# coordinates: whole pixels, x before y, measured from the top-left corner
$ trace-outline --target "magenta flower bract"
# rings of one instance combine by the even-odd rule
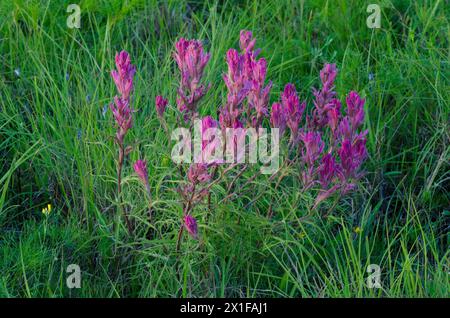
[[[337,75],[337,70],[335,64],[325,64],[323,68],[320,73],[321,83],[322,81],[322,85],[321,90],[313,89],[313,93],[315,97],[315,101],[314,102],[315,108],[313,112],[313,124],[320,128],[327,124],[327,112],[329,103],[333,99],[336,94],[334,91],[334,81]]]
[[[242,30],[240,34],[240,46],[242,51],[242,55],[236,49],[228,49],[226,57],[228,71],[223,77],[225,83],[228,90],[226,104],[220,108],[220,112],[219,119],[222,129],[231,128],[234,124],[236,120],[242,120],[241,115],[245,116],[247,121],[251,126],[256,128],[260,126],[264,117],[268,116],[268,109],[269,95],[272,85],[271,81],[265,86],[267,70],[267,61],[263,58],[257,60],[258,50],[254,51],[255,41],[250,31]],[[247,101],[247,110],[243,106],[245,98]]]
[[[319,176],[319,180],[321,185],[323,189],[327,189],[327,188],[334,177],[336,173],[337,168],[335,160],[333,156],[329,153],[322,157],[322,160],[320,165],[318,168]]]
[[[118,128],[116,135],[117,140],[119,143],[123,143],[123,139],[127,132],[132,126],[132,111],[129,105],[129,101],[121,97],[115,96],[114,103],[110,103],[110,108],[116,121]]]
[[[250,109],[255,109],[256,115],[254,127],[259,126],[262,118],[268,116],[268,112],[267,108],[269,100],[269,95],[272,85],[273,84],[269,81],[268,86],[264,86],[267,70],[267,63],[265,59],[262,58],[257,61],[251,61],[251,74],[252,78],[251,83],[251,88],[248,95],[248,103]]]
[[[126,51],[122,51],[116,55],[115,59],[117,70],[112,71],[111,73],[118,91],[121,95],[120,97],[116,96],[113,103],[109,104],[115,119],[118,126],[118,130],[116,134],[117,141],[122,144],[123,143],[123,139],[128,130],[132,127],[132,111],[129,105],[130,101],[130,94],[133,87],[133,78],[136,70],[134,65],[131,64],[130,57]]]
[[[243,30],[241,30],[240,33],[240,42],[239,40],[241,50],[244,52],[253,51],[255,46],[256,40],[257,39],[253,39],[253,35],[251,31]]]
[[[286,126],[286,118],[281,104],[279,103],[275,103],[272,105],[270,121],[272,127],[275,128],[279,128],[279,135],[282,136],[285,130]]]
[[[300,103],[294,84],[288,83],[285,87],[283,92],[281,96],[282,103],[284,110],[287,125],[291,132],[291,141],[295,143],[298,137],[299,127],[302,117],[304,111],[306,107],[306,102]]]
[[[155,103],[158,116],[161,117],[163,116],[166,109],[166,107],[168,104],[168,100],[163,97],[159,95],[155,97]]]
[[[226,59],[228,67],[228,72],[224,74],[223,79],[228,90],[226,105],[223,106],[220,111],[220,122],[222,128],[232,127],[233,123],[240,115],[243,111],[241,105],[251,88],[251,84],[247,77],[249,77],[248,70],[244,67],[246,58],[244,55],[240,55],[235,49],[229,49],[226,56]]]
[[[323,150],[324,146],[324,142],[322,141],[320,132],[307,132],[300,135],[300,137],[304,144],[304,148],[303,159],[308,165],[313,166],[315,162],[319,157]]]
[[[195,239],[199,238],[198,237],[198,228],[197,223],[195,218],[190,215],[185,215],[184,218],[184,225],[188,233]]]
[[[351,125],[352,131],[355,132],[358,127],[363,123],[364,119],[364,109],[365,99],[361,99],[359,95],[354,91],[351,91],[347,97],[346,96],[347,112],[347,116],[349,117]]]
[[[148,176],[147,164],[145,160],[137,160],[134,164],[133,166],[134,170],[143,183],[147,186],[149,185]]]
[[[341,147],[338,151],[341,163],[341,169],[342,179],[348,179],[353,178],[357,179],[361,176],[358,170],[362,163],[367,157],[366,143],[366,139],[364,138],[364,134],[359,134],[361,135],[356,136],[353,142],[351,140],[345,139],[342,143]]]
[[[206,182],[212,179],[208,172],[208,168],[206,164],[197,163],[193,163],[190,167],[188,171],[188,179],[191,183],[193,185],[197,185],[197,184]]]
[[[329,104],[327,111],[328,126],[329,126],[333,134],[333,136],[335,136],[339,125],[339,121],[341,117],[341,102],[337,99],[333,99]]]
[[[176,50],[173,56],[176,61],[181,74],[181,81],[178,93],[177,103],[179,110],[183,113],[185,120],[189,120],[197,115],[197,105],[199,100],[206,94],[207,87],[200,83],[203,76],[204,69],[209,60],[210,55],[204,52],[203,46],[201,42],[197,40],[187,40],[182,38],[175,44]]]
[[[123,99],[127,100],[129,98],[131,90],[133,89],[133,78],[136,70],[135,66],[131,64],[130,58],[129,54],[125,51],[121,51],[121,52],[115,55],[115,61],[117,70],[110,71],[113,78],[117,88]]]

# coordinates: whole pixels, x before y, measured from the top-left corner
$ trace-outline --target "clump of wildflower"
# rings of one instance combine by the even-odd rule
[[[249,125],[256,128],[260,126],[263,118],[268,116],[268,109],[269,95],[272,85],[270,81],[265,85],[267,70],[267,61],[263,58],[257,59],[260,50],[253,50],[256,42],[251,31],[242,30],[240,34],[240,46],[242,53],[234,49],[229,49],[227,53],[226,59],[228,67],[228,71],[223,77],[225,83],[228,91],[226,104],[220,110],[220,115],[219,120],[223,129],[233,127],[236,121],[242,119],[241,116],[245,114]],[[244,100],[247,100],[247,108],[244,107]]]

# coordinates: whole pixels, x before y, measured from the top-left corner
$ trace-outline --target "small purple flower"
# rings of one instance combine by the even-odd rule
[[[185,215],[184,218],[184,225],[188,233],[195,239],[199,238],[198,237],[198,228],[197,223],[195,218],[190,215]]]
[[[164,113],[166,109],[167,103],[168,105],[168,100],[163,97],[159,95],[157,97],[156,95],[155,101],[157,113],[159,117],[163,117]]]
[[[106,103],[102,109],[102,114],[103,118],[105,118],[108,110],[108,106]]]

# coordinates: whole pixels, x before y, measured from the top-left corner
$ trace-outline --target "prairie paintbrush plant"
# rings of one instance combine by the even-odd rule
[[[135,66],[131,64],[130,57],[126,51],[122,51],[115,56],[116,71],[112,69],[111,74],[117,89],[119,95],[115,95],[113,103],[110,104],[110,108],[114,116],[117,127],[117,131],[115,137],[115,141],[118,146],[117,175],[117,199],[122,210],[129,232],[132,233],[132,226],[128,216],[126,210],[121,207],[121,194],[122,172],[125,156],[131,151],[131,147],[126,147],[124,139],[129,129],[132,127],[133,121],[132,115],[133,111],[130,105],[131,101],[130,95],[133,89],[133,79],[136,71]]]
[[[181,174],[188,180],[179,190],[183,200],[182,219],[176,245],[178,251],[184,228],[189,228],[186,222],[197,225],[192,213],[195,207],[208,195],[208,209],[211,210],[210,201],[210,189],[212,184],[223,182],[227,183],[227,195],[242,196],[243,186],[236,192],[233,186],[248,168],[248,164],[241,164],[245,156],[245,150],[251,141],[246,142],[246,129],[254,129],[258,133],[267,121],[272,128],[278,128],[281,137],[288,135],[288,152],[285,157],[284,168],[297,167],[302,185],[301,191],[313,191],[317,193],[314,208],[318,207],[321,202],[334,194],[345,195],[355,188],[357,180],[363,175],[358,171],[367,155],[365,144],[365,136],[368,132],[357,132],[364,120],[364,100],[355,92],[351,92],[346,100],[347,112],[343,114],[341,103],[336,97],[333,85],[337,75],[336,64],[326,64],[320,73],[321,85],[320,89],[313,89],[314,105],[310,115],[306,115],[307,101],[301,101],[293,84],[289,83],[285,85],[280,101],[273,103],[270,113],[268,107],[272,81],[266,84],[267,64],[265,58],[259,58],[260,49],[255,49],[256,41],[250,31],[242,30],[240,34],[240,52],[232,48],[226,52],[227,73],[222,76],[227,90],[225,103],[218,110],[218,121],[207,115],[200,120],[202,133],[200,161],[195,160],[186,171],[180,169]],[[194,126],[194,121],[198,118],[200,102],[210,86],[203,83],[202,79],[210,55],[204,52],[202,44],[199,40],[186,40],[182,38],[176,43],[174,57],[181,75],[180,84],[177,93],[177,104],[182,118],[178,118],[178,123],[185,122],[191,130]],[[217,150],[216,139],[207,137],[205,133],[210,128],[220,128],[225,141],[223,152],[225,154],[226,143],[232,150],[232,162],[220,160],[210,161],[204,159]],[[164,115],[168,101],[158,95],[155,102],[158,117],[167,131]],[[228,177],[227,173],[237,166],[241,166],[233,178]],[[241,133],[232,133],[231,138],[226,133],[229,127]],[[281,173],[275,188],[287,174]],[[268,210],[268,216],[272,216],[272,203]],[[197,229],[194,236],[192,231],[188,231],[193,237],[198,238]],[[254,175],[245,185],[258,176]],[[268,179],[273,180],[277,172]]]

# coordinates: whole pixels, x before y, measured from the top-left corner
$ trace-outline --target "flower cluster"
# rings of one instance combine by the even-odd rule
[[[197,220],[192,216],[193,208],[202,202],[210,192],[211,184],[220,179],[214,176],[223,162],[207,160],[216,150],[217,146],[207,133],[210,128],[221,128],[223,133],[227,128],[258,128],[264,126],[267,116],[271,127],[278,128],[281,136],[288,135],[288,153],[285,160],[289,164],[298,164],[303,190],[314,189],[319,191],[316,200],[316,205],[336,192],[343,196],[356,187],[356,181],[362,177],[361,166],[367,156],[366,137],[367,131],[361,132],[361,126],[364,120],[364,100],[355,92],[350,92],[346,99],[346,109],[336,97],[335,84],[337,69],[335,64],[326,64],[320,72],[321,85],[319,89],[313,89],[314,106],[310,113],[306,111],[307,103],[300,99],[293,83],[286,84],[279,99],[268,109],[270,93],[272,84],[269,80],[266,84],[267,64],[265,58],[258,58],[260,50],[255,48],[256,41],[251,31],[241,30],[239,42],[240,51],[230,48],[226,54],[227,72],[222,76],[227,90],[226,99],[219,109],[218,121],[209,115],[201,118],[201,161],[196,160],[186,171],[179,167],[186,180],[179,190],[183,200],[183,212],[177,247],[184,229],[194,238],[198,238]],[[180,84],[177,93],[177,104],[185,122],[192,128],[195,120],[199,117],[198,107],[200,99],[204,96],[209,87],[202,83],[205,67],[211,55],[205,53],[201,42],[197,40],[186,40],[182,38],[176,43],[174,57],[181,74]],[[163,96],[157,96],[155,101],[157,116],[165,124],[164,115],[168,102]],[[135,171],[144,183],[148,182],[148,177],[144,162],[135,163]],[[238,153],[237,144],[245,144],[245,135],[234,135],[227,143],[234,142],[234,155]],[[237,165],[232,165],[222,171],[220,178],[224,177],[225,173]],[[246,169],[246,165],[237,175],[238,177]],[[236,177],[227,187],[231,189]]]
[[[306,102],[300,103],[294,84],[288,83],[285,87],[281,95],[281,103],[277,102],[272,105],[271,116],[270,120],[272,127],[280,129],[280,135],[282,135],[286,127],[288,127],[290,131],[290,144],[294,145],[298,142],[299,138],[299,134],[300,124],[302,117],[306,107]]]
[[[277,102],[272,105],[270,122],[272,127],[277,127],[283,132],[287,126],[290,132],[290,146],[297,146],[301,155],[299,159],[302,168],[301,173],[304,189],[308,189],[316,184],[320,184],[321,190],[315,203],[317,204],[339,190],[342,195],[355,188],[355,182],[363,175],[359,170],[367,155],[365,135],[367,131],[357,132],[364,120],[364,106],[365,100],[360,98],[355,91],[350,92],[346,99],[347,113],[343,113],[341,102],[335,98],[334,81],[337,75],[337,70],[335,64],[326,64],[320,73],[322,86],[320,90],[312,89],[315,97],[314,106],[311,117],[305,116],[305,124],[301,125],[306,106],[306,102],[300,102],[293,84],[287,84],[281,96],[281,103]]]
[[[320,128],[327,124],[327,114],[330,104],[330,103],[336,94],[334,90],[334,82],[337,75],[337,70],[335,64],[326,64],[320,73],[320,77],[322,85],[321,90],[313,89],[313,93],[315,97],[314,104],[315,108],[313,112],[313,122],[315,126]]]
[[[210,56],[208,53],[205,53],[201,42],[197,40],[187,40],[182,38],[175,44],[176,51],[173,55],[181,74],[181,79],[178,91],[177,104],[179,109],[184,115],[185,122],[198,116],[197,109],[198,101],[207,93],[208,87],[201,83],[205,67],[209,60]]]
[[[124,137],[129,129],[132,127],[132,111],[130,107],[130,95],[133,88],[133,79],[136,69],[131,63],[129,55],[125,50],[115,55],[116,70],[111,71],[111,75],[114,81],[120,96],[115,96],[114,101],[110,106],[117,124],[118,128],[116,135],[117,141],[122,145]]]
[[[268,117],[268,111],[267,107],[269,100],[269,95],[272,85],[270,81],[265,87],[267,68],[267,63],[264,58],[258,59],[259,49],[254,51],[256,41],[250,31],[242,30],[240,34],[240,46],[242,53],[234,49],[229,49],[227,53],[226,59],[228,67],[228,71],[223,77],[225,83],[228,91],[226,104],[221,107],[219,119],[222,129],[236,126],[238,122],[242,122],[244,113],[249,126],[256,128],[260,126],[264,117]]]

